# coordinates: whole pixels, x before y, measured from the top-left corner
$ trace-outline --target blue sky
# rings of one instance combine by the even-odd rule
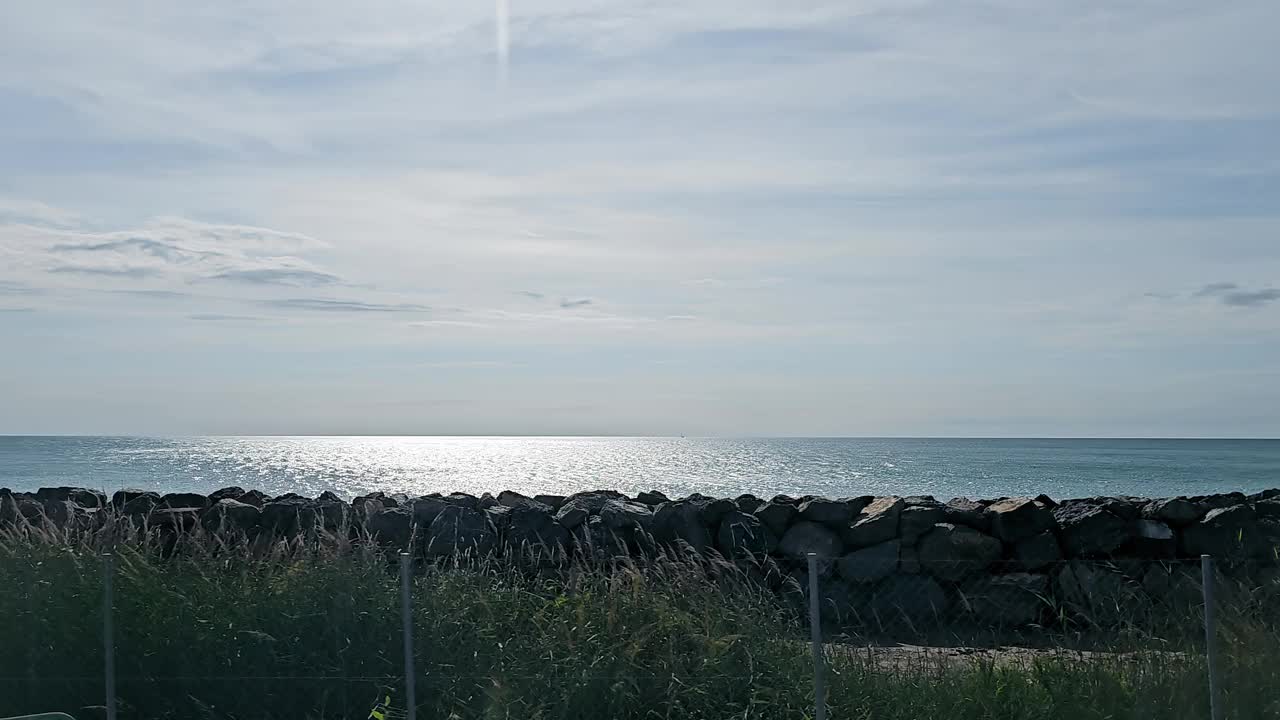
[[[829,2],[508,0],[506,32],[498,32],[502,2],[59,2],[16,1],[0,7],[0,432],[1220,436],[1280,436],[1280,52],[1274,42],[1280,3],[1261,1]]]

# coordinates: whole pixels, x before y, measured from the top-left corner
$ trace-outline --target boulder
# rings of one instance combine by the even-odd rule
[[[600,516],[596,515],[576,527],[572,532],[578,546],[584,554],[599,559],[626,557],[630,554],[626,541],[613,530],[608,527]]]
[[[305,498],[294,496],[268,502],[262,507],[259,521],[262,528],[267,531],[284,536],[315,530],[316,525],[316,501]]]
[[[1136,588],[1129,585],[1124,575],[1112,567],[1100,563],[1075,560],[1062,565],[1054,577],[1059,598],[1065,609],[1069,610],[1079,619],[1096,626],[1110,626],[1119,619],[1131,614],[1134,604]]]
[[[1183,555],[1193,556],[1207,554],[1219,559],[1243,558],[1253,556],[1265,551],[1265,543],[1260,534],[1255,510],[1246,504],[1210,510],[1200,521],[1183,529],[1181,533],[1180,544]]]
[[[567,529],[572,530],[587,522],[591,515],[588,504],[577,500],[567,500],[560,508],[557,512],[556,519],[561,525]]]
[[[139,497],[147,495],[149,491],[138,489],[122,489],[113,493],[111,500],[111,507],[118,511],[122,511],[125,506],[131,501]],[[156,496],[157,504],[159,498],[158,494],[150,493]]]
[[[408,551],[412,537],[413,519],[412,511],[407,508],[392,507],[379,510],[370,515],[366,523],[366,528],[372,537],[384,546]]]
[[[946,515],[945,506],[935,502],[928,504],[906,505],[901,512],[899,520],[899,535],[905,544],[914,544],[918,538],[931,530],[935,524],[943,522]]]
[[[427,528],[444,509],[451,506],[440,496],[424,495],[411,499],[403,506],[411,511],[415,524],[420,528]]]
[[[329,490],[325,490],[315,499],[321,503],[344,503],[343,499],[334,492]]]
[[[869,622],[874,627],[887,629],[904,626],[915,628],[936,622],[946,616],[949,604],[947,594],[937,581],[926,575],[895,574],[890,576],[877,585],[873,591],[869,605],[870,615]]]
[[[1049,599],[1050,581],[1048,575],[1029,573],[1012,573],[1001,575],[981,576],[970,579],[961,586],[957,594],[957,606],[965,613],[973,616],[984,623],[1007,627],[1018,627],[1037,623],[1052,606]]]
[[[565,527],[571,530],[585,522],[591,516],[600,514],[607,502],[614,501],[627,501],[626,497],[619,492],[604,490],[578,493],[567,498],[557,511],[557,520]]]
[[[1007,543],[1014,544],[1055,527],[1054,515],[1045,506],[1030,498],[1012,498],[996,502],[986,507],[986,513],[991,522],[992,535]]]
[[[968,527],[942,523],[921,538],[917,546],[920,563],[925,572],[944,580],[957,581],[974,572],[984,570],[1001,558],[1002,546],[999,540]]]
[[[895,573],[898,569],[901,544],[897,539],[856,551],[843,556],[837,564],[837,570],[841,577],[853,583],[868,584],[877,582]]]
[[[842,532],[842,539],[848,548],[862,548],[886,542],[898,536],[899,518],[905,503],[901,498],[888,497],[874,500],[866,506],[849,527]]]
[[[773,551],[777,543],[776,537],[753,515],[734,510],[722,517],[717,536],[717,545],[721,552],[729,557],[740,557],[764,555]]]
[[[325,498],[316,502],[314,506],[315,517],[318,518],[320,526],[326,531],[333,532],[349,527],[349,506],[340,500],[333,500]]]
[[[1132,535],[1128,543],[1121,550],[1120,554],[1127,557],[1148,558],[1172,558],[1176,555],[1177,547],[1176,535],[1170,526],[1162,522],[1148,519],[1140,519],[1135,522]]]
[[[533,547],[542,547],[557,552],[561,552],[568,547],[570,539],[569,531],[558,523],[548,506],[538,503],[530,503],[509,508],[506,514],[505,533],[505,540],[508,547],[518,551]]]
[[[777,549],[780,554],[793,559],[805,559],[810,552],[823,559],[834,559],[842,554],[843,546],[839,536],[826,525],[814,521],[802,520],[790,526],[779,541]]]
[[[798,508],[800,520],[824,525],[830,528],[842,529],[850,523],[854,516],[854,512],[846,502],[821,498],[815,498],[802,503]]]
[[[490,508],[498,506],[499,504],[497,500],[491,493],[485,492],[478,498],[477,505],[480,510],[486,510]]]
[[[194,507],[160,507],[152,511],[147,521],[150,527],[184,532],[192,529],[198,524],[202,510]]]
[[[1014,548],[1014,558],[1019,568],[1026,570],[1040,570],[1058,562],[1063,558],[1059,543],[1055,535],[1051,531],[1046,531],[1020,542]]]
[[[798,513],[797,509],[794,505],[781,503],[769,502],[758,507],[754,512],[755,516],[773,533],[778,536],[782,535],[794,520]]]
[[[227,497],[219,500],[203,511],[200,518],[201,522],[205,528],[211,531],[228,531],[248,532],[257,528],[261,512],[259,508]]]
[[[652,528],[653,514],[649,507],[640,503],[623,500],[610,500],[603,505],[599,514],[606,526],[615,531],[636,529],[648,531]]]
[[[1231,492],[1233,493],[1216,494],[1192,497],[1188,499],[1197,505],[1202,515],[1212,510],[1223,509],[1248,503],[1248,499],[1242,492]]]
[[[82,508],[91,509],[106,507],[106,498],[104,494],[98,491],[84,488],[60,486],[56,487],[38,488],[35,494],[35,501],[47,505],[54,502],[71,502]]]
[[[498,504],[503,506],[512,508],[524,506],[542,510],[548,513],[553,513],[554,511],[551,506],[515,492],[509,491],[503,491],[497,497]]]
[[[753,513],[766,502],[764,500],[753,495],[749,494],[743,494],[734,499],[734,503],[738,510],[748,513]]]
[[[192,508],[203,509],[207,507],[209,503],[209,499],[204,495],[197,493],[168,493],[161,497],[158,506],[164,508]]]
[[[991,534],[991,518],[986,512],[986,507],[983,503],[966,498],[953,498],[947,502],[944,508],[944,517],[937,522],[968,526],[985,533]]]
[[[481,511],[480,499],[472,495],[465,493],[453,493],[443,498],[445,504],[474,511]]]
[[[732,512],[740,512],[732,501],[727,499],[710,499],[705,501],[699,500],[701,519],[709,527],[719,527],[724,519]]]
[[[1280,497],[1268,497],[1254,503],[1255,514],[1261,519],[1280,519]]]
[[[681,540],[694,550],[700,553],[710,549],[712,545],[712,535],[700,518],[700,505],[686,501],[674,501],[661,504],[654,511],[652,524],[654,537],[660,543],[673,544]]]
[[[158,493],[150,492],[145,492],[129,500],[124,504],[121,510],[125,515],[135,516],[146,515],[159,505],[160,497]]]
[[[246,491],[242,488],[237,486],[228,486],[215,491],[207,496],[207,503],[210,507],[224,499],[230,499],[239,501],[241,497],[245,495]]]
[[[424,541],[424,552],[429,557],[446,557],[464,555],[475,557],[483,556],[492,550],[497,540],[496,533],[486,514],[480,510],[458,505],[449,504],[432,521],[427,529]]]
[[[1280,488],[1274,488],[1270,489],[1265,489],[1247,496],[1248,501],[1255,502],[1276,498],[1280,498]]]
[[[254,489],[246,492],[236,500],[240,502],[256,506],[260,508],[263,507],[269,498],[261,491]]]
[[[1064,554],[1069,557],[1091,557],[1110,556],[1130,538],[1133,528],[1133,522],[1116,515],[1106,504],[1067,500],[1052,510],[1052,514],[1060,529],[1059,536]]]
[[[647,506],[655,507],[670,500],[664,493],[654,490],[638,493],[634,501]]]
[[[567,501],[565,496],[550,494],[539,494],[534,496],[535,501],[551,507],[553,511],[557,510]]]
[[[1166,523],[1174,527],[1183,527],[1196,522],[1203,516],[1204,511],[1185,497],[1176,497],[1152,500],[1142,507],[1141,513],[1144,518]]]
[[[920,574],[923,570],[919,558],[919,554],[917,548],[913,546],[902,546],[899,551],[899,559],[898,568],[899,572],[906,574]]]

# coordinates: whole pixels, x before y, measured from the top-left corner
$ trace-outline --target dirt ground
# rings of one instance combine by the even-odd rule
[[[1059,648],[1002,647],[986,648],[957,646],[951,647],[937,647],[905,644],[856,646],[846,643],[825,643],[825,651],[832,657],[846,656],[852,659],[862,660],[882,670],[896,672],[929,672],[961,667],[967,664],[982,664],[1028,666],[1043,660],[1074,662],[1166,662],[1186,659],[1186,653],[1166,651],[1120,652],[1088,651]]]

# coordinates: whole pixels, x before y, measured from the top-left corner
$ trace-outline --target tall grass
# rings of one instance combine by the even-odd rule
[[[505,560],[417,568],[413,588],[419,718],[453,719],[722,718],[808,718],[812,710],[812,666],[801,621],[772,594],[720,564],[661,557],[647,563],[581,564],[548,572]],[[328,537],[273,545],[204,537],[180,539],[177,549],[148,535],[125,533],[113,541],[116,556],[115,605],[120,718],[137,718],[365,718],[379,685],[401,686],[402,656],[397,578],[387,559],[367,544]],[[1203,718],[1208,709],[1201,655],[1140,655],[1078,661],[1058,657],[1009,663],[991,660],[891,669],[860,652],[830,652],[831,718],[1070,718]],[[0,536],[0,715],[56,710],[90,718],[86,706],[102,705],[101,540],[25,530]],[[1280,718],[1275,698],[1278,634],[1261,613],[1224,615],[1225,676],[1230,681],[1232,718]]]

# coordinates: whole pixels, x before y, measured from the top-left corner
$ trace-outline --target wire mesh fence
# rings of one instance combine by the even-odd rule
[[[414,553],[403,577],[399,555],[344,539],[305,536],[270,544],[191,537],[171,545],[141,537],[115,543],[110,563],[97,545],[56,537],[0,542],[0,715],[61,710],[79,717],[160,718],[418,718],[779,717],[926,717],[945,712],[991,717],[1211,717],[1204,584],[1200,560],[1044,560],[936,557],[899,543],[814,559],[776,556],[727,558],[660,548],[644,559],[590,556],[522,559],[515,553],[457,559]],[[1217,561],[1211,570],[1221,718],[1276,718],[1280,629],[1280,562],[1257,559]],[[110,613],[113,639],[105,643],[104,613]],[[1014,712],[1021,702],[1039,711]]]

